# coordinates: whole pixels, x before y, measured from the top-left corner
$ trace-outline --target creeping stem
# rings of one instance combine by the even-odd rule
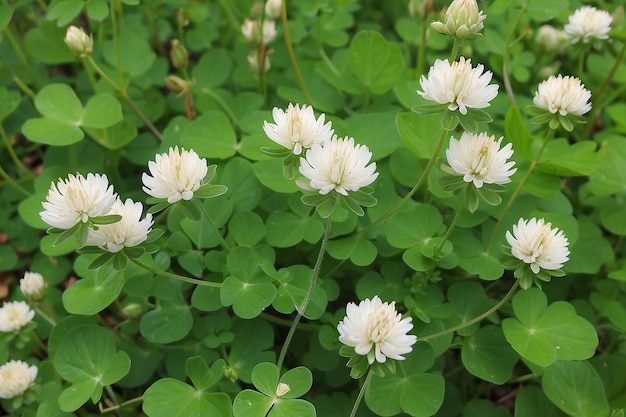
[[[422,341],[426,341],[437,338],[444,335],[454,332],[467,327],[475,323],[479,322],[493,313],[499,310],[512,296],[519,285],[519,280],[516,279],[512,286],[506,294],[497,304],[487,311],[467,321],[453,327],[434,334],[428,335],[423,337],[418,340]]]
[[[330,216],[326,219],[326,223],[323,237],[320,245],[320,249],[314,268],[308,290],[301,304],[297,309],[297,314],[292,323],[281,350],[277,363],[277,369],[281,369],[289,346],[300,321],[311,299],[321,268],[322,261],[325,253],[327,243],[329,239],[331,220]]]
[[[554,129],[549,129],[544,140],[544,142],[541,148],[532,161],[528,170],[518,185],[501,214],[492,231],[486,247],[486,252],[489,253],[498,231],[501,226],[503,219],[510,209],[523,188],[528,179],[538,164],[540,158],[544,151],[549,140],[553,137],[555,132]]]

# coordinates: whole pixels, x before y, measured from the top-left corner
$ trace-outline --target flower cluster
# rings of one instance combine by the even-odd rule
[[[607,39],[611,26],[613,20],[610,14],[606,11],[597,9],[591,6],[583,6],[578,9],[569,17],[568,22],[564,27],[564,31],[570,38],[572,43],[579,43],[577,42],[588,43],[594,39]]]
[[[154,161],[148,162],[149,176],[146,172],[142,175],[143,189],[148,195],[161,199],[166,199],[170,203],[174,203],[180,200],[189,200],[193,197],[195,192],[203,185],[202,181],[207,176],[208,170],[207,162],[205,158],[200,158],[197,153],[191,150],[180,149],[176,148],[169,148],[169,153],[157,154]]]
[[[488,107],[491,100],[497,96],[498,86],[490,83],[493,74],[489,71],[484,72],[484,68],[481,63],[474,69],[471,64],[471,60],[462,57],[451,64],[448,60],[441,60],[437,59],[429,71],[428,77],[422,76],[419,82],[423,90],[416,92],[426,99],[442,104],[447,104],[450,111],[458,111],[463,115],[467,114],[469,108],[478,109]]]
[[[91,55],[93,51],[93,40],[92,36],[88,35],[80,28],[73,26],[69,26],[67,29],[65,38],[64,40],[71,52],[80,57],[83,58],[87,57]]]
[[[584,87],[579,78],[568,76],[563,77],[560,73],[557,77],[552,76],[538,85],[538,89],[533,99],[534,104],[538,107],[548,111],[553,114],[557,113],[563,116],[570,115],[575,115],[579,116],[588,112],[591,108],[589,101],[591,98],[591,92]]]
[[[512,144],[508,143],[504,147],[500,148],[503,138],[501,137],[496,141],[494,136],[489,136],[485,133],[475,134],[464,132],[459,140],[452,137],[446,153],[448,165],[441,165],[442,170],[452,175],[463,176],[463,180],[468,183],[473,182],[475,187],[480,188],[485,184],[505,184],[510,182],[510,176],[516,172],[513,161],[508,161],[513,154]]]
[[[35,313],[25,301],[11,301],[5,303],[0,309],[0,332],[9,333],[16,333],[31,322],[33,320]]]
[[[514,257],[529,265],[531,269],[535,274],[539,273],[542,268],[546,270],[557,270],[561,268],[565,262],[569,260],[568,240],[562,231],[557,228],[553,228],[550,222],[546,223],[544,219],[538,219],[534,218],[527,220],[520,218],[517,224],[513,226],[513,233],[506,231],[506,239],[511,247],[511,252]]]
[[[30,366],[25,362],[17,360],[11,360],[0,367],[0,398],[5,399],[10,399],[21,395],[29,389],[34,383],[38,373],[38,368],[33,365]]]
[[[370,365],[375,362],[384,363],[387,359],[404,360],[403,355],[411,352],[413,346],[417,340],[417,336],[407,334],[413,327],[411,316],[403,319],[395,308],[395,302],[390,303],[384,302],[376,295],[373,299],[365,299],[358,304],[349,303],[346,308],[346,317],[338,323],[339,341],[348,346],[353,347],[356,354],[366,356]]]
[[[29,271],[24,273],[24,277],[20,281],[19,285],[23,295],[32,299],[37,300],[41,299],[43,292],[45,288],[45,282],[43,276],[38,273]]]
[[[241,31],[246,41],[251,48],[247,58],[249,66],[253,73],[267,72],[270,67],[269,53],[273,52],[266,47],[276,38],[277,34],[275,20],[280,16],[282,5],[282,0],[267,0],[263,10],[262,17],[258,7],[253,7],[253,18],[244,20]],[[256,15],[259,15],[257,19]]]

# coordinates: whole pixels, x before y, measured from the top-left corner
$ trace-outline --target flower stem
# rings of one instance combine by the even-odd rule
[[[119,13],[121,13],[122,7],[120,0],[112,0],[111,9],[111,16],[113,28],[114,42],[115,46],[116,58],[116,66],[118,82],[118,87],[120,90],[123,88],[124,82],[123,76],[121,68],[121,54],[120,33],[120,29],[119,25],[118,18]]]
[[[56,325],[56,321],[55,320],[45,313],[43,311],[40,307],[36,306],[33,306],[34,309],[36,313],[40,316],[51,325],[54,326]]]
[[[444,143],[447,133],[446,129],[443,128],[436,148],[432,156],[422,174],[415,185],[397,204],[368,226],[363,229],[355,235],[358,236],[363,234],[382,223],[393,214],[412,197],[426,179],[434,165]]]
[[[435,251],[435,255],[439,255],[444,246],[446,242],[450,236],[456,225],[464,208],[465,202],[463,195],[461,195],[461,201],[456,211],[453,219],[448,229],[441,242]],[[466,187],[473,186],[472,184],[468,184]]]
[[[34,101],[36,97],[36,95],[20,78],[15,75],[13,75],[12,80],[21,91],[28,96]]]
[[[320,245],[320,249],[314,268],[308,290],[300,306],[296,306],[297,314],[292,323],[281,350],[277,363],[277,367],[280,371],[284,362],[285,357],[289,346],[300,321],[311,299],[320,271],[330,233],[331,225],[331,215],[326,219],[326,223],[323,237]]]
[[[450,57],[450,64],[455,61],[458,54],[459,48],[462,42],[463,41],[455,37],[454,40],[453,46]]]
[[[4,28],[4,32],[15,53],[23,68],[26,72],[26,74],[30,76],[37,89],[39,89],[41,85],[41,81],[32,70],[32,66],[28,62],[23,52],[24,48],[18,44],[9,27]]]
[[[121,403],[117,405],[106,408],[100,408],[100,413],[102,414],[121,409],[121,408],[131,404],[143,401],[143,396],[141,396],[126,401]]]
[[[156,275],[160,275],[165,276],[189,283],[204,286],[217,288],[221,288],[221,283],[212,282],[208,281],[200,280],[184,276],[173,273],[149,266],[136,259],[129,258],[132,262],[139,266]]]
[[[207,210],[202,202],[199,202],[198,206],[199,205],[205,218],[206,219],[216,235],[219,239],[222,247],[227,250],[231,250],[232,248],[230,244],[226,241],[213,221]]]
[[[299,83],[300,87],[304,94],[308,103],[313,106],[314,104],[313,100],[306,86],[302,77],[296,57],[294,51],[292,43],[288,26],[287,15],[287,10],[286,6],[287,0],[283,0],[281,7],[281,18],[283,25],[285,43],[291,62],[293,68]]]
[[[239,127],[240,123],[236,115],[230,106],[215,92],[209,88],[204,88],[200,91],[207,94],[215,100],[229,117],[232,123]]]
[[[11,178],[5,170],[0,165],[0,178],[2,179],[8,184],[12,187],[26,196],[30,196],[31,194],[12,178]]]
[[[528,5],[528,1],[525,1],[522,6],[520,11],[508,34],[506,42],[503,60],[503,76],[505,89],[510,102],[514,105],[516,105],[516,102],[513,90],[511,86],[510,79],[509,71],[510,61],[510,50],[514,43],[513,41],[513,37],[522,17],[526,11]]]
[[[624,42],[623,46],[615,62],[608,75],[605,79],[603,83],[595,94],[593,98],[594,107],[600,104],[600,99],[603,95],[606,90],[613,79],[624,58],[626,54],[626,42]],[[591,115],[584,133],[584,137],[590,137],[591,133],[595,126],[597,118],[599,114],[602,109],[595,109],[595,107]]]
[[[487,311],[467,321],[453,327],[434,334],[419,338],[420,341],[426,341],[437,338],[444,335],[454,332],[467,327],[475,323],[479,322],[493,313],[499,310],[512,296],[519,285],[519,281],[520,280],[516,279],[513,285],[501,300],[494,306]]]
[[[527,172],[518,185],[498,219],[492,231],[486,246],[486,253],[489,255],[492,244],[505,216],[508,212],[519,195],[525,184],[537,165],[541,156],[543,153],[549,140],[553,137],[555,132],[554,129],[549,129],[547,133],[542,146],[532,161],[530,166]]]
[[[350,417],[355,417],[359,406],[364,394],[372,379],[373,375],[373,371],[374,370],[370,369],[362,386],[355,401],[354,405],[351,412]]]

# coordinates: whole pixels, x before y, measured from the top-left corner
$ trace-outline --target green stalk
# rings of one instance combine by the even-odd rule
[[[503,72],[504,84],[506,92],[510,102],[514,105],[516,105],[515,97],[510,81],[510,76],[508,70],[510,66],[510,49],[514,44],[513,37],[522,17],[526,11],[528,4],[528,0],[522,6],[520,12],[511,28],[507,37],[503,60]]]
[[[37,89],[40,89],[41,81],[31,69],[31,66],[22,51],[23,49],[17,42],[15,38],[8,27],[4,28],[4,32],[16,55],[21,64],[26,72],[32,79]]]
[[[220,106],[229,117],[232,123],[239,127],[240,123],[239,120],[234,112],[228,104],[216,93],[212,89],[208,88],[205,88],[200,91],[203,93],[205,93],[212,97]]]
[[[491,308],[487,311],[467,321],[453,327],[434,334],[419,338],[420,341],[426,341],[437,338],[444,335],[460,330],[473,324],[479,322],[493,313],[499,310],[512,296],[519,285],[519,281],[517,278],[512,286],[506,294],[495,306]]]
[[[355,401],[354,405],[351,412],[350,417],[355,417],[359,406],[362,399],[366,390],[370,383],[373,376],[373,371],[374,370],[370,369],[362,386]]]
[[[297,314],[290,328],[278,358],[277,365],[280,373],[287,351],[300,321],[311,299],[321,267],[330,233],[331,223],[331,215],[326,220],[326,224],[317,259],[314,268],[309,287],[301,305],[296,307],[297,311]]]
[[[435,251],[435,255],[439,255],[443,247],[450,236],[456,225],[464,208],[465,202],[463,195],[461,195],[461,201],[456,211],[453,219],[448,229],[441,242]],[[467,184],[466,187],[473,186],[472,184]]]
[[[454,36],[454,41],[453,46],[450,57],[450,64],[455,61],[458,54],[459,49],[462,42],[463,41],[459,39],[455,37]]]
[[[23,163],[18,157],[12,144],[1,123],[0,124],[0,135],[11,158],[16,167],[30,178],[34,177],[32,173]]]
[[[508,202],[496,223],[489,238],[486,248],[486,253],[489,255],[492,244],[505,216],[508,212],[519,195],[525,184],[537,165],[541,156],[543,153],[549,140],[553,137],[555,132],[554,129],[549,129],[544,140],[544,142],[541,148],[532,161],[530,166],[527,172],[518,185]]]
[[[117,17],[122,8],[120,0],[112,0],[111,11],[111,16],[113,28],[114,42],[115,46],[116,60],[116,66],[118,82],[118,88],[120,89],[124,88],[124,80],[121,68],[121,48],[119,32],[120,31],[119,24]]]
[[[200,280],[180,275],[173,273],[149,266],[136,259],[129,258],[132,262],[139,266],[156,275],[160,275],[165,276],[185,282],[198,285],[217,288],[221,288],[221,283],[217,283],[213,282]]]
[[[378,219],[360,231],[356,235],[358,236],[363,234],[382,223],[393,214],[412,197],[426,179],[434,165],[440,152],[447,135],[447,130],[443,128],[436,148],[424,171],[414,186],[395,206],[385,213]]]
[[[14,179],[10,177],[6,171],[0,165],[0,178],[1,178],[8,184],[12,187],[26,196],[30,196],[31,194],[17,183]]]
[[[281,8],[281,18],[283,25],[284,34],[285,42],[290,59],[301,89],[305,96],[307,101],[309,105],[314,105],[313,100],[305,84],[299,69],[298,63],[295,55],[292,42],[290,37],[290,33],[288,28],[287,15],[287,11],[286,6],[287,0],[283,0]]]
[[[201,207],[202,212],[204,216],[219,239],[222,247],[227,250],[231,250],[232,248],[224,238],[215,224],[204,206],[205,205],[201,202],[200,201],[198,205]]]

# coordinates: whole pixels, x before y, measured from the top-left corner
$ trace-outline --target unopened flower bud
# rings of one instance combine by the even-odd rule
[[[189,21],[185,9],[181,7],[180,7],[176,9],[176,19],[178,23],[181,27],[185,27],[189,25]]]
[[[242,25],[242,33],[247,43],[251,44],[255,44],[258,40],[259,37],[258,32],[258,24],[256,20],[245,19]]]
[[[262,41],[266,46],[273,41],[277,37],[277,33],[275,25],[275,21],[270,19],[265,19],[263,23],[262,30]]]
[[[254,74],[258,74],[260,72],[261,64],[259,61],[260,59],[257,49],[250,51],[247,57],[248,63],[251,70]],[[269,56],[266,54],[264,58],[263,72],[267,72],[271,66],[270,63]]]
[[[288,393],[291,390],[289,385],[285,383],[279,383],[276,390],[276,397],[281,397]]]
[[[45,282],[43,277],[41,274],[34,272],[26,272],[23,277],[20,281],[20,288],[23,294],[27,297],[33,300],[41,300],[45,286]]]
[[[265,5],[265,18],[268,19],[276,19],[281,16],[282,0],[267,0],[266,4]]]
[[[92,37],[88,35],[81,29],[72,25],[67,28],[66,35],[64,41],[72,53],[82,58],[89,56],[93,51],[93,41]]]
[[[233,383],[237,381],[238,377],[238,373],[233,367],[229,366],[228,366],[223,369],[223,374],[225,378],[229,379]]]
[[[170,75],[165,78],[165,84],[168,89],[178,94],[187,91],[191,82],[185,80],[175,75]]]
[[[483,27],[483,22],[486,17],[478,8],[476,0],[454,0],[450,5],[445,14],[445,22],[434,22],[430,25],[440,33],[455,37],[461,40],[470,39],[479,34]]]
[[[122,313],[127,317],[131,319],[135,319],[140,317],[143,315],[144,311],[143,307],[140,304],[136,303],[129,303],[122,308]]]
[[[177,39],[171,41],[170,59],[174,67],[178,69],[186,69],[188,65],[189,61],[189,54],[185,46],[180,43]]]

